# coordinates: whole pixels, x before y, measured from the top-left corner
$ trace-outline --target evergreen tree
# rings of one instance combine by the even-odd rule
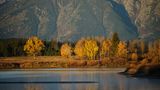
[[[115,32],[112,37],[112,41],[111,52],[111,56],[115,56],[116,54],[118,45],[120,41],[118,34],[118,33]]]

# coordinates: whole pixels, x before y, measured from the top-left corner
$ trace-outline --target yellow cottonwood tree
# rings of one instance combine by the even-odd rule
[[[112,45],[112,42],[108,39],[107,39],[103,41],[101,46],[100,55],[103,57],[107,56],[106,55],[106,53],[108,57],[109,55],[110,49]]]
[[[24,50],[28,55],[33,56],[34,56],[34,60],[35,58],[35,56],[39,54],[41,51],[42,50],[43,50],[45,46],[44,45],[42,41],[42,39],[41,41],[38,37],[34,36],[32,37],[31,37],[27,40],[25,45],[24,46]]]
[[[137,61],[138,60],[138,56],[137,53],[132,53],[131,58],[133,61]]]
[[[118,57],[121,57],[126,58],[127,57],[128,49],[127,51],[127,46],[125,42],[120,41],[118,45],[117,53],[116,53]]]
[[[70,46],[66,43],[62,45],[60,51],[61,52],[61,56],[66,57],[67,57],[67,58],[71,56],[72,50],[71,46]]]
[[[95,57],[97,53],[99,48],[96,41],[92,39],[87,39],[86,41],[85,39],[84,47],[84,51],[86,56],[91,60],[91,59],[95,59]]]
[[[85,39],[81,38],[83,39],[81,39],[76,43],[75,47],[74,52],[78,57],[82,59],[85,55],[84,49],[84,45]]]

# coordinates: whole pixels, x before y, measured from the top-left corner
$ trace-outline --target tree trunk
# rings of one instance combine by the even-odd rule
[[[36,55],[34,53],[33,55],[34,61],[36,59]]]

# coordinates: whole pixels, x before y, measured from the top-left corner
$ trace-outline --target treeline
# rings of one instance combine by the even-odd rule
[[[91,37],[86,38],[82,38],[75,43],[74,47],[71,46],[67,43],[63,44],[61,48],[61,55],[65,57],[69,57],[73,54],[74,54],[80,58],[78,59],[86,59],[93,60],[102,59],[106,57],[113,57],[117,56],[118,57],[122,57],[126,58],[127,56],[127,46],[125,42],[124,41],[120,41],[120,40],[117,33],[114,33],[111,39],[110,39],[103,37],[97,37],[89,38]]]
[[[42,40],[39,39],[40,40],[34,40],[32,41],[33,38],[28,39],[10,39],[0,40],[0,55],[1,57],[16,56],[25,56],[29,54],[30,53],[35,53],[38,51],[37,55],[46,56],[51,56],[60,55],[65,57],[76,56],[80,59],[85,59],[96,60],[113,57],[118,57],[126,59],[126,60],[139,61],[143,60],[143,61],[155,63],[160,63],[160,40],[150,41],[152,42],[146,42],[142,40],[137,40],[121,41],[119,38],[117,33],[114,33],[112,37],[111,38],[99,37],[95,37],[89,38],[91,37],[86,38],[82,38],[76,42],[75,43],[65,42],[67,43],[62,43],[55,41],[57,40],[47,41],[41,41],[44,43],[43,48],[38,46],[36,46],[35,42],[37,41],[38,42]],[[26,46],[26,50],[27,49],[29,50],[25,52],[24,48],[27,43],[31,45]],[[38,47],[37,50],[31,50],[34,49],[36,48],[34,47]],[[33,37],[36,39],[38,39],[38,38]]]
[[[1,57],[16,56],[24,56],[25,54],[24,50],[23,52],[23,47],[26,41],[26,39],[17,39],[13,38],[15,39],[0,39],[0,55]]]
[[[128,55],[130,56],[128,56],[131,60],[142,61],[145,63],[154,63],[152,64],[156,63],[160,63],[160,39],[158,40],[147,42],[146,42],[142,40],[132,40],[128,42],[128,49],[129,53]]]
[[[114,33],[112,37],[112,38],[97,37],[95,38],[83,38],[79,40],[75,43],[74,47],[69,45],[68,43],[63,44],[61,50],[61,55],[67,57],[68,57],[73,54],[74,54],[80,58],[81,59],[102,59],[107,57],[108,58],[114,57],[123,58],[129,61],[133,61],[137,62],[142,61],[145,63],[160,63],[160,42],[159,38],[158,40],[148,42],[143,40],[135,39],[136,40],[122,41],[120,40],[117,33]]]
[[[160,67],[160,40],[157,40],[149,42],[145,42],[142,40],[133,40],[129,42],[128,45],[129,55],[128,53],[129,57],[128,60],[130,60],[130,61],[125,72],[127,74],[135,76],[151,76],[149,75],[154,76],[159,75]]]
[[[5,57],[20,56],[27,56],[27,54],[24,50],[24,46],[26,43],[27,39],[17,39],[14,38],[10,39],[0,39],[0,57]],[[62,43],[54,41],[54,40],[50,41],[43,41],[43,42],[45,46],[45,47],[41,52],[39,55],[45,56],[49,56],[60,55],[60,47],[62,44]]]

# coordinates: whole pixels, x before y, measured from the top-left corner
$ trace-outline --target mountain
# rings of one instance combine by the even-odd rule
[[[122,40],[128,40],[140,37],[143,38],[150,38],[151,36],[155,38],[159,37],[160,33],[159,32],[159,10],[159,5],[152,5],[158,7],[154,8],[155,12],[154,15],[149,15],[142,9],[147,9],[149,1],[152,1],[157,4],[159,0],[102,0],[0,0],[0,38],[27,38],[34,35],[44,40],[50,40],[55,38],[59,41],[64,41],[68,40],[70,41],[74,41],[82,37],[95,36],[105,36],[110,37],[113,32],[117,32]],[[155,19],[152,21],[153,17]]]
[[[160,38],[160,0],[116,0],[118,3],[123,4],[127,11],[133,23],[137,26],[138,30],[139,33],[141,38],[148,38],[153,39]]]

